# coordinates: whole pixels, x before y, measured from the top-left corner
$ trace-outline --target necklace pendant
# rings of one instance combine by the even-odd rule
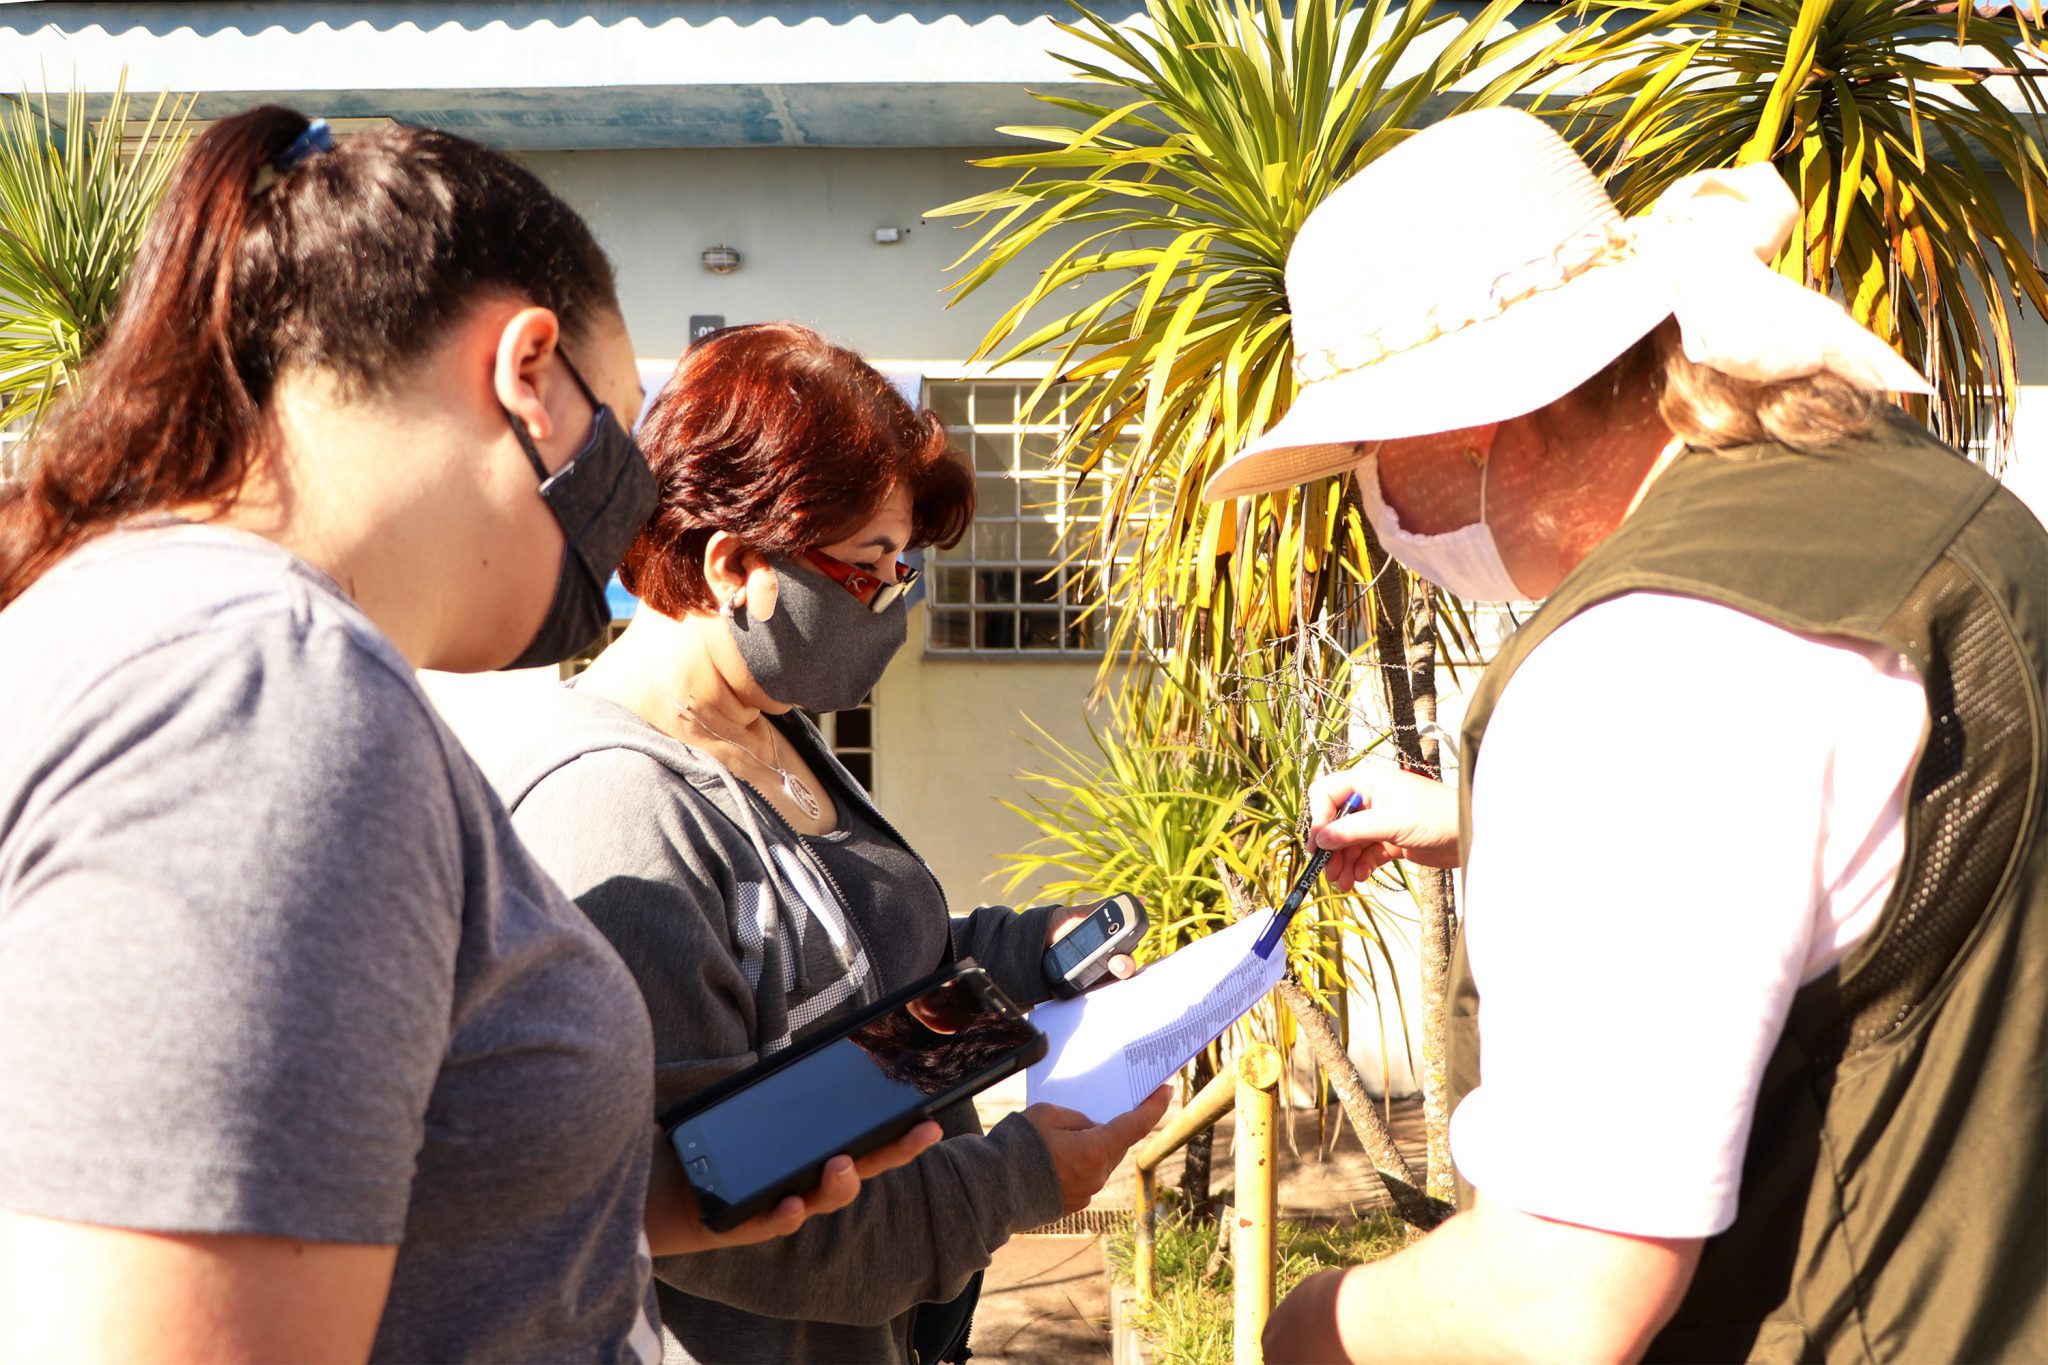
[[[785,793],[802,812],[810,819],[819,819],[822,814],[822,806],[817,797],[808,787],[793,774],[784,771],[782,785]]]

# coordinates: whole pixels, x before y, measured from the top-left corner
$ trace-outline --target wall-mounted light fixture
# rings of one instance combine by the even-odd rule
[[[703,251],[700,258],[704,268],[710,272],[723,275],[731,273],[739,268],[742,262],[741,254],[735,249],[721,243]]]
[[[905,230],[895,226],[885,226],[874,229],[873,237],[876,244],[895,244],[900,242],[905,234]]]

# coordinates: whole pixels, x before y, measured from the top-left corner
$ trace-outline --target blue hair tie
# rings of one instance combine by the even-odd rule
[[[313,155],[333,150],[335,144],[326,119],[314,119],[285,150],[276,157],[273,164],[279,171],[288,172]]]

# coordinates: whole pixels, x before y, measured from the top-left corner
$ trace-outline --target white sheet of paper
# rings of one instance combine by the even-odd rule
[[[1273,989],[1286,970],[1286,952],[1278,947],[1266,960],[1254,956],[1253,945],[1273,914],[1264,910],[1183,949],[1131,978],[1072,1000],[1041,1004],[1032,1011],[1031,1020],[1048,1038],[1048,1055],[1026,1071],[1026,1103],[1048,1102],[1079,1111],[1098,1124],[1132,1109]]]

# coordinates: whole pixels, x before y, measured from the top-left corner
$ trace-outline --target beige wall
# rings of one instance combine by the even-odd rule
[[[2023,316],[2015,315],[2014,327],[2019,353],[2019,375],[2023,387],[2011,445],[2004,452],[2002,479],[2044,522],[2048,522],[2048,322],[2030,309]],[[2000,193],[2001,204],[2010,222],[2023,225],[2027,220],[2025,208],[2017,195],[2008,189]]]
[[[559,684],[559,670],[553,666],[510,672],[463,674],[421,670],[416,677],[459,740],[474,753],[488,753],[503,746],[492,739],[530,721],[522,703],[540,689]]]
[[[2023,388],[2014,431],[2014,440],[2006,452],[2001,476],[2004,483],[2025,502],[2044,523],[2048,523],[2048,385]]]
[[[1086,697],[1095,676],[1094,661],[977,660],[925,655],[923,648],[923,605],[912,610],[910,643],[892,664],[876,692],[875,795],[883,811],[936,871],[955,910],[994,900],[1015,904],[1030,903],[1034,882],[1006,895],[1000,891],[999,856],[1021,850],[1034,836],[1029,824],[1000,804],[1004,799],[1026,805],[1034,786],[1018,779],[1020,771],[1046,771],[1052,764],[1030,741],[1033,720],[1062,742],[1088,753]]]
[[[976,240],[975,234],[923,216],[933,206],[1004,186],[1008,175],[967,165],[975,150],[848,150],[760,149],[533,153],[522,159],[585,215],[617,266],[624,311],[640,355],[674,357],[687,345],[690,315],[721,315],[731,324],[784,319],[806,323],[873,358],[963,360],[973,352],[987,324],[1031,281],[1024,268],[956,309],[947,309],[947,267]],[[704,270],[699,256],[715,243],[731,246],[743,255],[741,268],[722,276]],[[902,242],[875,244],[873,230],[887,225],[907,229]]]

